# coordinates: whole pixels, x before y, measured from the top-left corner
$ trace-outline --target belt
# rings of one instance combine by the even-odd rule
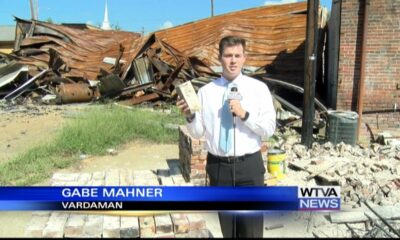
[[[208,153],[211,157],[222,162],[229,163],[234,163],[245,161],[249,159],[254,155],[260,152],[258,151],[256,152],[239,156],[218,156],[214,155],[209,152]]]

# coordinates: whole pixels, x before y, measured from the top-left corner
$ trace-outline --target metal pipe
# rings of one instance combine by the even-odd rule
[[[60,85],[56,87],[56,93],[58,98],[57,100],[59,104],[78,102],[87,102],[91,101],[94,95],[94,93],[92,89],[91,90],[89,86],[90,85],[86,84],[74,83],[76,84],[60,84]]]
[[[360,130],[362,122],[362,115],[364,99],[364,91],[365,73],[366,51],[367,40],[368,20],[369,0],[363,0],[365,1],[360,1],[364,3],[364,14],[363,23],[362,38],[361,61],[360,66],[360,76],[358,94],[358,104],[357,109],[359,117],[358,119],[357,132],[357,142],[360,134]]]
[[[296,85],[286,82],[272,78],[268,77],[262,77],[262,80],[268,85],[269,83],[281,86],[282,87],[293,90],[302,94],[304,94],[304,89]],[[316,98],[314,98],[315,104],[320,108],[322,112],[326,112],[329,110]]]

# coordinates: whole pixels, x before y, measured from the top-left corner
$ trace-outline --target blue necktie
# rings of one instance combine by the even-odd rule
[[[221,124],[220,128],[219,145],[220,150],[224,152],[224,153],[228,153],[232,147],[233,145],[233,117],[231,111],[230,112],[229,102],[227,99],[229,93],[230,85],[231,84],[229,84],[226,89],[223,98],[223,106],[221,112]]]

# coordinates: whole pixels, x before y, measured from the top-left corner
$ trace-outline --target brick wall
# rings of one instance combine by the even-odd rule
[[[394,112],[388,113],[383,113],[367,114],[363,115],[363,121],[368,123],[372,129],[377,130],[397,129],[398,131],[400,128],[400,113],[398,110],[395,114]]]
[[[394,111],[394,105],[400,106],[400,21],[398,16],[400,15],[400,1],[386,0],[369,0],[368,23],[366,53],[365,78],[365,90],[363,110],[363,121],[367,122],[375,118],[376,114],[381,112],[385,112],[385,116],[380,119],[381,125],[390,128],[395,127],[400,120],[400,115]],[[360,77],[361,50],[363,13],[363,1],[359,0],[342,0],[341,24],[339,62],[337,107],[338,110],[349,110],[356,111],[357,107],[358,89]]]

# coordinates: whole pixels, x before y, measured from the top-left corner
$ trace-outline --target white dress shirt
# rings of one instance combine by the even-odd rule
[[[276,114],[273,105],[271,94],[266,84],[256,79],[241,74],[232,81],[237,85],[238,93],[242,95],[241,105],[243,109],[249,113],[249,117],[246,121],[242,121],[239,117],[236,117],[235,147],[227,154],[223,152],[219,149],[219,142],[221,115],[221,111],[223,104],[223,97],[226,87],[227,80],[222,77],[215,80],[199,89],[198,93],[198,97],[202,106],[200,111],[196,112],[194,120],[187,125],[189,131],[194,138],[200,138],[205,134],[207,150],[212,154],[218,156],[235,156],[241,156],[247,154],[253,153],[260,150],[262,144],[261,139],[272,136],[275,130],[276,122],[275,124]]]

